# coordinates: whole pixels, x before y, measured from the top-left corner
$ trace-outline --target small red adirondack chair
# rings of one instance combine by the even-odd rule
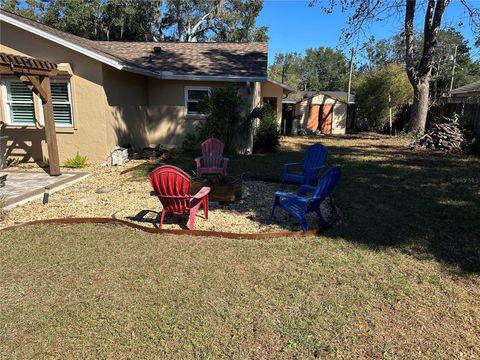
[[[191,197],[190,193],[191,177],[182,170],[174,166],[166,165],[157,168],[148,175],[150,183],[154,190],[155,194],[159,199],[162,204],[163,208],[161,215],[160,224],[159,228],[162,228],[164,217],[167,212],[169,215],[178,214],[189,214],[189,230],[195,230],[195,217],[200,206],[203,206],[205,219],[208,219],[208,195],[211,189],[208,187],[202,187],[199,192]]]
[[[224,145],[221,141],[215,138],[209,138],[201,144],[202,153],[202,157],[195,158],[197,169],[197,176],[201,176],[207,174],[219,174],[223,176],[227,176],[227,166],[229,159],[225,157],[223,157]],[[203,161],[203,167],[202,164],[202,159]]]

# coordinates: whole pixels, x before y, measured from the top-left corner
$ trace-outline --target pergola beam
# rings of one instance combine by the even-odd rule
[[[29,89],[35,93],[41,98],[42,102],[48,101],[48,96],[47,91],[43,88],[42,87],[39,81],[35,76],[29,75],[17,75],[19,78]]]
[[[51,176],[56,176],[61,174],[60,169],[59,157],[51,93],[51,84],[50,77],[58,74],[57,64],[46,61],[34,59],[26,57],[0,53],[0,75],[15,75],[33,92],[41,98],[43,109],[45,125],[45,136],[47,144],[49,165],[49,172]]]

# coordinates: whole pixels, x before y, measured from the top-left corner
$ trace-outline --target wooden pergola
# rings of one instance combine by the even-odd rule
[[[16,75],[31,91],[39,96],[42,102],[45,126],[44,126],[48,152],[49,168],[49,172],[51,176],[56,176],[60,175],[59,157],[53,110],[50,81],[50,77],[58,75],[58,69],[56,64],[48,61],[35,59],[21,56],[0,53],[0,75]]]

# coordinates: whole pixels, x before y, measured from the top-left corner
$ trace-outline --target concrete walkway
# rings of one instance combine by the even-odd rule
[[[4,209],[9,210],[15,207],[38,198],[42,198],[46,187],[50,188],[49,193],[53,193],[63,189],[89,176],[89,173],[64,173],[59,176],[51,176],[44,172],[33,172],[11,171],[0,171],[0,176],[7,174],[7,178],[4,187],[0,188],[0,194],[3,195],[5,203]]]

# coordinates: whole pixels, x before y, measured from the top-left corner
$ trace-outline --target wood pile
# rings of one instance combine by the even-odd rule
[[[412,149],[424,148],[425,149],[434,149],[452,152],[466,152],[468,148],[468,141],[464,133],[459,125],[455,123],[446,123],[442,124],[433,124],[432,130],[427,133],[410,145]]]

